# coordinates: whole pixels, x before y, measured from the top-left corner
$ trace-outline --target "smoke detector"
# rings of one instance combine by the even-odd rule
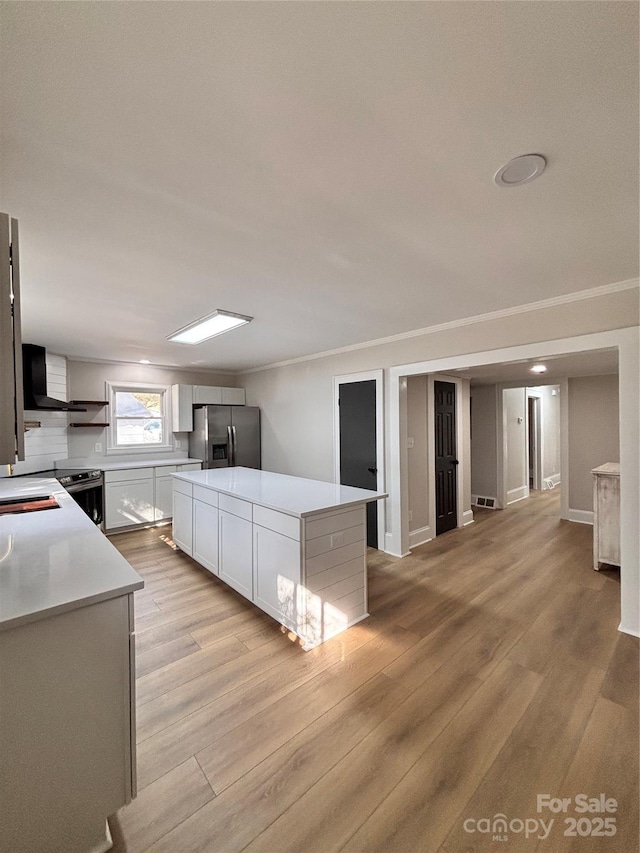
[[[514,158],[496,172],[494,179],[495,183],[501,187],[511,187],[520,185],[531,181],[540,176],[546,167],[547,162],[544,156],[537,154],[526,154]]]

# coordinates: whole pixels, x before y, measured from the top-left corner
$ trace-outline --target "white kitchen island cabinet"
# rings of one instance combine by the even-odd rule
[[[367,617],[366,503],[387,497],[383,493],[244,468],[229,468],[174,474],[174,542],[202,565],[298,636],[305,649],[310,649]]]
[[[135,714],[135,649],[133,594],[144,582],[54,479],[30,479],[28,484],[17,479],[0,481],[0,498],[53,495],[60,506],[50,510],[0,517],[0,545],[5,553],[0,580],[0,853],[97,853],[111,848],[106,819],[136,795]]]

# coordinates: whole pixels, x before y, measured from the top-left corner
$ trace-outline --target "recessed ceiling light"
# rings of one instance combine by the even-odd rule
[[[147,365],[150,364],[150,360],[146,359],[141,359],[139,363]]]
[[[503,187],[508,187],[517,186],[532,181],[542,173],[546,167],[547,162],[544,156],[537,154],[528,154],[515,157],[495,173],[494,180],[497,185]]]
[[[530,369],[531,372],[538,373],[542,373],[546,372],[547,368],[545,365],[541,364],[534,364]]]
[[[182,328],[168,336],[168,340],[175,342],[189,344],[197,344],[251,321],[252,317],[237,314],[218,309],[212,313]]]

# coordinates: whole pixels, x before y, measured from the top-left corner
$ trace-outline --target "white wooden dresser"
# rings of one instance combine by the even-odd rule
[[[600,564],[604,563],[620,567],[620,463],[606,463],[593,469],[592,473],[594,478],[593,494],[594,506],[593,551],[594,569],[599,570]]]

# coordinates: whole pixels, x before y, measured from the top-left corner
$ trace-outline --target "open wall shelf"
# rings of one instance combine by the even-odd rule
[[[97,422],[73,422],[68,425],[71,428],[105,428],[109,426],[108,422],[101,423]]]
[[[101,407],[105,407],[109,405],[108,401],[83,400],[82,400],[72,400],[70,404],[77,405],[90,406]]]

